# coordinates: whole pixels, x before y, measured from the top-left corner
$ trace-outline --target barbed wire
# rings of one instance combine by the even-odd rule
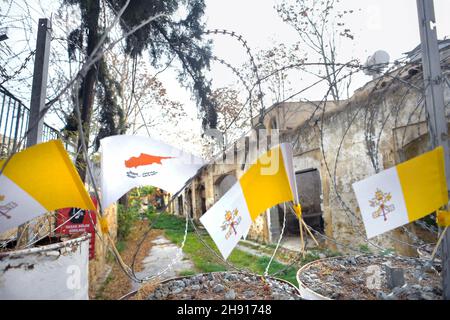
[[[206,30],[203,34],[227,35],[238,40],[245,49],[250,60],[252,66],[252,70],[256,78],[256,83],[259,92],[258,97],[259,102],[260,100],[261,107],[260,112],[262,117],[265,109],[263,99],[264,94],[263,94],[261,86],[261,82],[257,65],[256,66],[255,60],[251,51],[251,49],[246,40],[244,40],[242,36],[233,31],[231,31],[224,29],[221,30],[217,29],[212,30]]]
[[[359,227],[354,224],[353,223],[352,215],[356,220],[357,214],[353,212],[345,202],[343,198],[340,194],[337,187],[337,168],[339,156],[344,139],[350,129],[349,128],[355,119],[359,111],[355,115],[349,125],[346,129],[344,135],[341,140],[337,152],[334,164],[333,172],[329,169],[323,141],[324,137],[324,119],[326,111],[326,107],[323,107],[321,117],[320,138],[322,154],[329,176],[333,183],[332,188],[336,194],[340,203],[346,214],[350,213],[349,221],[353,227],[363,239],[365,238]],[[250,96],[255,87],[258,87],[259,91],[258,97],[261,104],[262,115],[266,116],[264,105],[262,99],[263,93],[261,87],[261,82],[271,76],[267,75],[263,79],[259,75],[254,58],[246,41],[241,38],[243,37],[227,30],[217,30],[207,31],[206,34],[221,34],[231,36],[239,40],[246,49],[250,57],[251,64],[253,65],[253,71],[257,79],[250,91],[247,82],[243,82]],[[63,92],[67,91],[71,87],[77,87],[77,83],[79,79],[85,76],[85,73],[99,57],[103,55],[103,52],[96,52],[103,46],[104,38],[90,57],[88,57],[74,78],[68,82],[67,86],[51,101],[46,104],[46,108],[39,119],[40,120],[51,107],[55,101],[59,100]],[[187,238],[188,222],[191,222],[198,239],[210,252],[214,256],[228,267],[244,272],[250,272],[244,269],[235,267],[229,262],[225,260],[212,248],[205,242],[195,224],[194,219],[186,214],[186,220],[185,231],[182,244],[182,249]],[[148,276],[141,279],[137,279],[134,269],[134,263],[137,252],[134,257],[131,269],[124,267],[123,262],[120,262],[120,255],[117,255],[117,250],[113,250],[114,255],[126,274],[135,281],[137,280],[141,282],[150,280],[159,275]],[[370,107],[369,105],[371,98],[368,101],[367,105],[361,106],[359,110],[365,110],[365,116],[367,116],[367,125],[370,127],[374,127],[376,114],[374,113],[369,114],[370,111],[375,111],[374,106]],[[335,66],[343,68],[349,67],[354,69],[350,73],[339,79],[341,80],[336,79],[335,84],[353,75],[353,73],[363,70],[363,66],[348,63],[346,64],[334,64]],[[387,73],[383,76],[391,77],[393,79],[388,88],[392,85],[395,80],[417,90],[424,90],[401,78],[397,75],[392,75]],[[377,137],[375,151],[368,151],[370,157],[378,155],[379,145],[381,139],[381,135],[388,120],[387,118],[383,120],[383,124]],[[336,239],[323,235],[312,228],[312,231],[324,238],[350,250],[357,252],[361,252],[362,251],[339,242]],[[85,141],[82,151],[89,168],[90,159],[88,153],[87,142]],[[293,95],[281,102],[282,103],[291,99],[323,81],[325,79],[321,79],[320,81]],[[216,60],[232,69],[235,74],[239,75],[236,68],[217,58]],[[308,122],[312,120],[320,109],[319,107],[322,103],[318,103]],[[398,118],[398,113],[403,102],[403,100],[396,105],[396,113],[395,122]],[[367,133],[371,130],[366,130],[366,145],[369,146],[369,141],[373,140],[371,136]],[[375,170],[379,170],[379,166],[378,159],[373,158],[373,162]],[[22,70],[26,68],[26,63],[24,67],[23,64],[15,76],[19,74]],[[326,103],[329,92],[329,89],[322,102]],[[375,85],[370,95],[370,98],[375,91],[378,85]],[[375,245],[366,240],[369,243],[382,250],[384,248],[375,244]],[[3,166],[0,174],[2,173],[7,164],[8,159]],[[91,172],[90,171],[91,181],[95,184],[95,182]],[[405,100],[410,91],[408,87],[408,92],[403,96]],[[118,19],[109,26],[112,27],[120,18],[120,13]],[[81,136],[83,136],[81,124],[79,122]],[[105,34],[108,34],[111,29],[107,28]],[[275,248],[271,261],[276,254],[276,250]],[[409,116],[408,123],[412,119],[412,115]],[[266,274],[270,266],[270,262],[266,269]],[[314,65],[311,63],[305,64],[303,66]],[[131,30],[126,34],[130,34],[135,31]],[[94,185],[94,189],[98,195],[96,186]],[[100,207],[100,212],[103,212],[103,208]],[[279,241],[281,241],[282,236],[281,234]],[[285,66],[284,68],[294,68]],[[378,82],[382,81],[382,76]],[[141,243],[142,244],[145,239],[144,237]],[[163,270],[168,270],[169,266]],[[32,54],[30,52],[30,60]],[[397,239],[394,241],[402,241]],[[406,64],[403,68],[406,68]],[[82,121],[79,118],[78,121]]]
[[[25,59],[21,66],[18,68],[10,75],[7,74],[5,69],[2,66],[0,69],[3,79],[0,83],[0,85],[2,85],[6,82],[12,79],[22,72],[22,70],[26,68],[28,63],[35,54],[36,52],[36,50],[34,50],[29,53],[29,54]]]

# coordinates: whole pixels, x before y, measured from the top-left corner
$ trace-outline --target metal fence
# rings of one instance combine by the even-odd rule
[[[6,89],[2,86],[0,86],[0,101],[1,105],[0,114],[0,158],[4,158],[8,156],[24,136],[28,129],[28,122],[30,113],[30,109],[24,105],[24,103],[18,99]],[[44,122],[42,136],[42,142],[61,138],[61,134],[58,130],[45,123]],[[65,141],[65,146],[68,151],[73,152],[73,145]],[[17,151],[18,151],[26,147],[26,137],[23,142],[19,147]]]

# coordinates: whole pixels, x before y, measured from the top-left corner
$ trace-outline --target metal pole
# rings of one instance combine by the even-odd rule
[[[50,44],[51,36],[50,31],[51,27],[49,19],[39,19],[37,40],[36,45],[36,51],[34,69],[32,88],[30,107],[30,113],[28,125],[31,130],[27,137],[27,147],[28,147],[41,142],[43,127],[43,118],[39,120],[40,114],[45,105],[46,91],[47,86],[48,70],[50,50]]]
[[[45,105],[46,92],[48,75],[49,55],[50,55],[51,25],[49,19],[39,19],[38,24],[38,31],[36,45],[36,49],[32,87],[30,106],[30,113],[28,121],[28,127],[30,131],[26,139],[26,148],[41,142],[43,129],[43,118],[40,119],[40,114]],[[30,223],[29,231],[25,231],[25,225],[19,226],[17,236],[17,246],[22,246],[28,243],[29,234],[32,232],[32,227]]]
[[[425,99],[428,121],[428,128],[431,146],[434,148],[441,145],[444,148],[446,177],[447,185],[450,186],[450,159],[447,121],[445,113],[445,109],[443,87],[443,79],[441,69],[439,48],[438,44],[434,10],[434,4],[433,0],[417,0],[417,4],[421,42],[423,70],[425,93]],[[443,298],[450,301],[450,232],[447,232],[443,239],[441,248],[442,260]]]

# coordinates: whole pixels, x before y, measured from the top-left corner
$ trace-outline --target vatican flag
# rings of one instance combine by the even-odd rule
[[[225,194],[221,199],[200,218],[201,223],[204,225],[211,237],[216,244],[224,259],[227,259],[230,254],[239,241],[249,230],[252,222],[245,198],[240,184],[237,181]]]
[[[259,157],[225,195],[199,219],[205,227],[216,244],[223,257],[226,259],[242,237],[246,237],[253,221],[267,209],[284,202],[291,201],[298,202],[297,188],[293,169],[292,148],[290,144],[284,143],[273,148]]]
[[[94,205],[60,140],[54,140],[48,142],[35,145],[12,156],[0,177],[0,233],[6,231],[47,212],[62,208],[71,207],[92,210],[96,210]],[[0,168],[4,166],[4,161],[0,163]]]
[[[103,208],[107,208],[112,203],[117,200],[128,191],[135,187],[147,185],[155,186],[173,194],[182,189],[186,182],[195,175],[200,168],[205,164],[204,160],[171,146],[156,140],[143,136],[118,135],[105,138],[100,141],[101,147],[101,199]]]
[[[442,206],[448,204],[448,190],[445,177],[444,152],[442,146],[433,150],[368,178],[353,184],[353,188],[355,192],[368,238],[370,238],[421,218],[436,211]]]

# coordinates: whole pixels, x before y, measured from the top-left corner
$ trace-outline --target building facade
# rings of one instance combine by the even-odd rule
[[[400,254],[415,255],[413,244],[434,240],[428,229],[418,224],[411,224],[367,241],[359,210],[352,187],[353,183],[430,150],[423,93],[423,76],[420,64],[408,64],[371,81],[356,91],[350,99],[342,101],[292,102],[277,104],[266,110],[263,122],[268,134],[279,132],[279,142],[290,142],[294,150],[294,167],[305,221],[317,231],[323,234],[327,246],[343,252],[348,252],[347,246],[358,247],[365,245],[373,249],[382,247],[395,249]],[[178,198],[173,208],[174,213],[180,215],[188,214],[197,220],[234,184],[249,166],[240,161],[244,150],[252,150],[252,140],[247,136],[231,145],[221,160],[229,158],[239,158],[233,163],[217,163],[209,165]],[[283,222],[283,205],[266,210],[254,223],[248,237],[253,240],[264,243],[273,243],[278,240]],[[447,57],[442,64],[445,82],[443,83],[447,117],[450,111],[449,66]],[[299,237],[299,226],[296,217],[288,212],[284,237]],[[260,120],[254,118],[254,126]]]

